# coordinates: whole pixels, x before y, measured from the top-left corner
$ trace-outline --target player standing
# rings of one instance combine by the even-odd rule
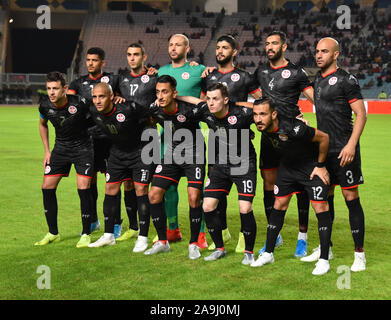
[[[279,116],[294,119],[302,114],[297,104],[301,93],[313,103],[313,89],[307,76],[304,70],[292,63],[284,57],[287,46],[285,33],[278,31],[273,31],[266,37],[265,49],[269,62],[262,65],[255,70],[255,76],[262,91],[262,96],[272,98],[276,103],[277,109]],[[268,221],[274,202],[274,195],[273,190],[279,164],[279,157],[267,140],[262,136],[261,140],[260,163],[261,175],[263,179],[264,195],[264,204],[266,216]],[[299,232],[295,255],[297,257],[301,257],[307,255],[307,237],[308,221],[309,201],[306,192],[297,193],[297,199],[299,218]],[[282,245],[282,239],[279,234],[276,245],[278,246]],[[259,251],[260,254],[264,251],[265,247]]]
[[[323,38],[318,43],[316,49],[316,62],[320,70],[317,74],[314,83],[316,115],[318,128],[330,135],[330,145],[326,165],[331,177],[331,185],[329,199],[330,210],[334,219],[334,206],[333,202],[335,185],[340,185],[342,193],[349,211],[349,220],[355,247],[354,261],[351,270],[355,272],[365,270],[366,266],[364,247],[365,219],[359,196],[358,186],[364,182],[361,169],[361,160],[359,139],[363,131],[366,121],[366,112],[358,81],[355,77],[337,66],[337,61],[340,51],[339,44],[334,38]],[[316,251],[308,257],[301,259],[305,261],[315,261],[318,257],[320,252]],[[357,116],[353,126],[352,111]]]
[[[234,66],[234,59],[237,54],[237,44],[235,38],[230,35],[224,35],[217,38],[216,49],[216,61],[219,67],[202,79],[202,84],[201,99],[206,101],[206,94],[207,88],[216,83],[221,83],[227,86],[228,90],[229,100],[232,102],[243,101],[247,101],[249,93],[256,99],[262,96],[253,76],[246,71],[238,68]],[[227,243],[231,237],[227,225],[227,198],[225,194],[223,194],[219,202],[219,206],[218,210],[222,225],[224,243]],[[243,233],[240,232],[237,246],[235,251],[242,253],[244,252],[244,240]],[[208,169],[208,176],[211,172],[213,167],[209,164]],[[209,250],[214,250],[215,246],[213,242],[209,247]]]
[[[177,82],[177,91],[179,96],[185,96],[200,97],[201,93],[201,77],[202,73],[205,69],[205,66],[201,65],[191,65],[191,63],[187,61],[187,55],[190,50],[189,40],[184,34],[175,34],[170,37],[168,51],[171,61],[171,63],[161,67],[158,73],[159,76],[166,75],[172,76]],[[178,223],[178,209],[179,197],[177,187],[177,185],[172,184],[165,194],[165,209],[168,221],[168,227],[167,232],[168,240],[172,242],[181,240],[182,238]],[[200,236],[198,244],[201,249],[207,247],[204,221],[202,220]]]
[[[93,147],[87,131],[89,123],[89,117],[88,106],[83,98],[66,94],[68,87],[62,74],[58,72],[50,72],[46,77],[46,87],[48,95],[41,98],[39,109],[40,114],[39,129],[45,152],[43,164],[44,168],[44,177],[42,188],[44,209],[49,231],[41,241],[35,243],[36,246],[46,245],[51,242],[60,242],[60,235],[58,231],[57,218],[58,210],[56,194],[56,189],[62,177],[67,176],[73,163],[77,173],[77,186],[80,202],[83,229],[82,236],[75,247],[85,247],[90,243],[92,199],[90,189],[90,185],[93,169]],[[54,148],[50,152],[48,120],[54,125],[56,138]]]
[[[94,105],[90,109],[92,117],[94,121],[102,132],[109,136],[112,141],[112,145],[108,162],[106,176],[105,197],[103,205],[103,209],[105,218],[105,234],[95,242],[90,244],[89,247],[98,247],[115,244],[114,227],[114,220],[118,213],[119,208],[117,202],[119,190],[123,181],[131,180],[135,182],[136,195],[141,198],[138,200],[140,205],[138,209],[141,216],[148,215],[148,202],[145,196],[148,192],[148,188],[154,168],[153,164],[146,165],[141,160],[141,151],[143,144],[141,141],[141,136],[143,129],[142,121],[146,112],[146,108],[134,102],[118,103],[113,103],[114,95],[111,86],[105,83],[95,84],[93,91],[93,101]],[[134,252],[141,252],[145,250],[148,245],[146,237],[136,242]]]
[[[277,237],[283,225],[285,214],[288,208],[291,196],[302,188],[308,194],[317,217],[320,242],[320,258],[312,274],[319,275],[327,273],[330,268],[328,259],[332,224],[327,199],[328,193],[329,175],[325,167],[325,163],[329,144],[329,136],[323,132],[307,126],[303,121],[295,119],[279,118],[275,103],[267,98],[255,102],[253,110],[255,122],[258,130],[264,133],[264,138],[269,139],[274,148],[281,154],[280,163],[274,189],[275,200],[268,224],[267,231],[266,251],[250,266],[257,267],[274,262],[273,253]]]
[[[144,47],[137,43],[133,43],[128,46],[126,53],[128,64],[131,72],[127,71],[119,74],[118,85],[121,96],[128,101],[133,101],[149,109],[150,104],[156,99],[155,91],[157,75],[147,74],[147,69],[144,64],[147,58]],[[147,240],[150,222],[148,192],[137,197],[133,181],[124,181],[124,187],[125,205],[129,220],[129,229],[115,241],[122,241],[127,240],[133,237],[138,237],[137,243],[143,244]],[[149,210],[139,210],[139,219],[140,231],[137,222],[137,208],[142,205],[147,205]]]
[[[88,101],[92,103],[92,90],[95,85],[102,82],[110,84],[113,90],[117,90],[118,82],[117,76],[110,73],[102,72],[105,65],[105,53],[103,49],[97,47],[93,47],[88,49],[86,56],[86,66],[88,74],[80,77],[71,82],[68,90],[68,94],[76,94],[81,96]],[[111,145],[109,140],[96,126],[90,129],[90,132],[93,139],[94,151],[94,168],[93,177],[91,183],[91,189],[93,200],[93,211],[91,221],[91,232],[99,229],[100,225],[97,214],[97,201],[98,197],[97,180],[97,172],[105,173]],[[120,217],[116,217],[116,238],[121,234],[121,222]],[[117,200],[119,201],[118,205],[120,206],[120,198]]]

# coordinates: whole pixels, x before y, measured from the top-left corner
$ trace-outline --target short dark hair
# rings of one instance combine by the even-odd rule
[[[218,82],[211,85],[207,88],[207,91],[211,91],[220,90],[221,93],[223,97],[228,97],[228,90],[227,86],[219,82]]]
[[[105,60],[105,52],[102,48],[96,47],[92,47],[88,49],[87,54],[94,54],[98,55],[101,60]]]
[[[287,40],[286,34],[282,31],[274,30],[268,34],[267,37],[269,37],[275,35],[279,36],[281,40],[282,43],[285,44]]]
[[[49,72],[46,76],[46,82],[55,82],[60,81],[62,86],[64,87],[66,84],[65,75],[63,73],[56,71],[51,71],[53,72]]]
[[[157,83],[169,83],[174,90],[176,90],[177,82],[172,76],[167,75],[163,75],[159,77],[158,76]]]
[[[276,111],[276,105],[275,101],[271,98],[267,97],[263,97],[260,99],[258,99],[254,101],[254,105],[267,104],[269,105],[270,109],[271,113],[272,112]]]
[[[216,42],[217,43],[221,41],[225,41],[229,43],[233,49],[238,49],[236,40],[232,35],[226,34],[228,35],[223,35],[218,38]]]
[[[145,53],[145,50],[143,46],[138,43],[133,43],[129,45],[128,48],[140,48],[141,50],[142,55],[146,54]]]

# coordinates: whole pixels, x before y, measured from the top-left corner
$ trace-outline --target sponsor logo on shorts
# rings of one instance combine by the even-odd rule
[[[205,184],[205,187],[208,187],[210,184],[210,179],[208,178]]]
[[[77,108],[74,106],[69,106],[68,108],[68,112],[71,114],[75,114],[77,112]]]
[[[110,179],[110,174],[108,173],[107,172],[105,176],[106,177],[106,181],[107,183]]]
[[[235,116],[232,116],[228,117],[228,122],[232,125],[236,124],[237,122],[237,117]]]
[[[182,123],[186,121],[186,117],[183,115],[178,115],[177,118],[178,121]]]
[[[116,115],[116,118],[118,122],[124,122],[125,120],[125,115],[121,113],[120,113]]]
[[[236,73],[235,73],[231,75],[231,80],[234,82],[236,82],[240,80],[240,75]]]
[[[51,169],[52,168],[48,165],[45,166],[45,172],[44,170],[45,174],[46,174],[50,173]]]
[[[184,74],[183,72],[181,76],[183,80],[186,80],[190,78],[190,76],[188,72],[184,72]]]
[[[141,77],[141,81],[144,83],[148,83],[150,79],[148,75],[144,75]]]
[[[281,74],[282,78],[286,79],[290,77],[291,75],[291,74],[290,70],[285,70],[287,69],[283,70]]]
[[[279,192],[279,189],[277,185],[274,185],[274,193],[276,196]]]
[[[101,78],[101,82],[108,83],[109,83],[110,79],[109,81],[109,77],[105,76]]]
[[[160,173],[162,170],[162,165],[158,165],[155,170],[155,173]]]
[[[330,78],[328,82],[330,86],[331,85],[335,85],[337,83],[338,79],[337,77],[333,77],[331,78]]]

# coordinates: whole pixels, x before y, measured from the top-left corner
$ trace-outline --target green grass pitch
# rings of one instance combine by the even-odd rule
[[[314,264],[301,262],[293,256],[295,248],[298,230],[296,199],[292,198],[282,232],[284,246],[275,251],[275,263],[261,268],[252,268],[241,265],[242,255],[234,253],[240,225],[236,188],[230,192],[228,210],[228,226],[233,238],[226,246],[227,257],[219,261],[208,263],[201,259],[194,261],[188,259],[187,243],[189,238],[188,209],[185,178],[180,182],[180,225],[184,238],[182,242],[171,244],[171,253],[154,256],[133,253],[134,239],[129,242],[122,242],[112,247],[75,249],[81,229],[81,221],[74,168],[68,178],[62,180],[57,191],[59,210],[59,229],[62,236],[62,242],[42,247],[34,247],[34,242],[40,240],[47,232],[42,203],[41,185],[43,173],[42,163],[43,149],[38,130],[38,111],[36,107],[0,107],[0,210],[1,214],[0,233],[0,299],[118,299],[141,300],[166,299],[170,300],[193,299],[211,300],[314,299],[391,299],[390,269],[391,205],[390,187],[391,141],[390,129],[391,115],[369,115],[366,127],[361,140],[362,166],[365,182],[360,188],[360,196],[366,219],[365,247],[367,262],[367,271],[349,274],[346,270],[353,262],[353,242],[350,230],[347,210],[339,188],[336,189],[336,217],[333,228],[334,257],[329,274],[319,277],[311,276]],[[258,176],[257,194],[254,201],[254,210],[258,227],[255,252],[262,248],[266,235],[266,221],[263,209],[262,179]],[[318,244],[317,221],[311,208],[309,232],[309,252]],[[100,231],[92,235],[93,242],[103,233],[103,221],[102,205],[104,194],[104,175],[99,177],[99,216],[102,226]],[[50,270],[50,289],[38,289],[42,274],[36,270],[41,266],[47,266]],[[129,225],[122,201],[122,213],[125,228]],[[316,122],[313,114],[305,114],[313,126]],[[259,151],[259,133],[253,141]],[[156,232],[151,222],[150,241]],[[54,131],[51,127],[50,134],[53,147]],[[204,257],[208,252],[202,251]]]

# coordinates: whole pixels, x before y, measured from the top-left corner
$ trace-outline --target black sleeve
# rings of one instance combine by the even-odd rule
[[[73,80],[70,84],[68,88],[68,90],[72,91],[75,93],[73,94],[78,94],[80,90],[79,86],[79,82],[77,78],[76,80]]]
[[[201,93],[205,95],[206,95],[207,91],[207,77],[203,78],[202,77],[201,84]]]
[[[295,139],[308,141],[312,141],[314,136],[315,136],[316,129],[312,127],[308,126],[303,122],[299,120],[296,120],[293,125],[291,134]]]
[[[244,116],[245,122],[247,124],[250,126],[254,121],[253,110],[251,108],[241,107],[243,116]]]
[[[348,74],[345,79],[343,86],[344,93],[346,98],[349,103],[349,104],[357,100],[363,99],[362,94],[361,96],[361,91],[358,80],[352,75]]]
[[[254,75],[250,74],[247,74],[245,80],[246,78],[246,88],[248,88],[248,93],[251,94],[255,92],[259,87],[256,80]]]
[[[119,86],[119,82],[120,76],[118,75],[114,75],[113,73],[112,78],[112,88],[114,95],[121,95],[120,89]]]
[[[205,122],[205,120],[210,114],[208,106],[206,102],[199,102],[201,103],[197,104],[195,108],[193,108],[193,111],[195,115],[195,118],[199,121]]]

